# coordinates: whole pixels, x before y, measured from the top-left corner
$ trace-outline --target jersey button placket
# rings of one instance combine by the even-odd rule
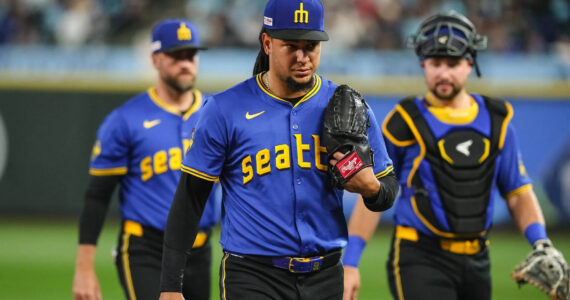
[[[299,131],[299,126],[297,123],[298,120],[296,118],[297,112],[294,107],[291,112],[291,117],[290,119],[292,124],[292,128],[294,132],[293,135],[294,133]],[[302,183],[301,178],[298,174],[295,179],[295,181],[297,185],[301,185]],[[295,138],[293,136],[293,142],[296,142]]]
[[[179,127],[179,134],[180,138],[179,140],[179,144],[182,150],[183,154],[184,154],[185,149],[184,148],[184,140],[189,138],[189,132],[187,132],[185,126],[185,122],[183,118],[180,118],[179,124],[178,129]]]
[[[298,113],[296,109],[297,108],[292,108],[290,115],[291,128],[295,131],[298,131],[299,127],[297,117],[296,117]]]
[[[291,161],[295,161],[295,166],[293,169],[293,175],[295,195],[296,209],[296,217],[297,229],[299,234],[301,245],[305,245],[303,239],[303,232],[305,232],[305,226],[306,226],[302,220],[304,220],[304,215],[302,211],[303,204],[298,202],[297,203],[298,199],[297,195],[301,195],[299,194],[302,193],[301,188],[302,181],[300,175],[301,171],[299,168],[298,163],[295,158]],[[294,107],[290,114],[291,137],[291,144],[292,146],[296,145],[296,141],[295,134],[299,134],[299,127],[297,117],[298,113]],[[306,248],[305,246],[302,248]]]
[[[299,127],[299,125],[295,122],[297,122],[296,118],[292,117],[291,118],[291,123],[293,123],[292,128],[294,131],[298,131]],[[298,175],[295,179],[297,185],[301,185],[302,183],[301,179]],[[294,109],[291,113],[292,116],[296,116],[297,114],[297,113]],[[293,141],[295,141],[295,138],[293,138]]]
[[[182,119],[178,126],[179,128],[181,141],[188,137],[189,133],[185,130],[184,126],[184,122]]]

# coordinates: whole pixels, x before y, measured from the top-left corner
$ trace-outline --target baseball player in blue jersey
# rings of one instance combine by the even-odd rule
[[[321,41],[329,40],[323,26],[323,6],[319,0],[271,0],[266,4],[260,40],[262,47],[255,66],[253,77],[211,98],[202,110],[202,116],[196,127],[193,144],[183,162],[183,172],[167,223],[164,248],[161,299],[181,299],[181,267],[185,262],[185,253],[191,244],[189,239],[198,229],[198,221],[213,182],[219,180],[222,186],[222,229],[220,242],[225,253],[220,266],[220,299],[341,299],[343,287],[340,252],[347,242],[347,230],[342,208],[342,191],[333,187],[327,173],[327,150],[323,142],[323,115],[337,85],[316,74],[320,59]],[[370,124],[368,131],[370,145],[374,152],[374,166],[362,169],[344,185],[344,189],[362,194],[371,206],[378,203],[392,203],[397,192],[397,184],[376,120],[369,108],[365,116]],[[343,157],[343,153],[337,153],[331,163]]]
[[[498,190],[504,198],[516,225],[535,249],[532,255],[552,255],[557,261],[560,257],[547,237],[542,213],[523,164],[512,123],[513,109],[508,102],[476,94],[468,94],[464,87],[474,65],[479,76],[476,58],[477,51],[486,48],[486,38],[477,34],[472,23],[465,16],[453,12],[435,15],[425,20],[410,41],[420,59],[429,92],[425,96],[404,98],[386,117],[382,129],[388,152],[393,160],[401,191],[394,213],[395,229],[387,267],[390,290],[395,299],[478,299],[491,299],[491,284],[487,234],[491,228],[494,202],[493,191]],[[344,260],[346,268],[357,268],[359,257],[379,218],[357,206],[349,225],[350,240]],[[346,280],[354,295],[347,295],[346,299],[353,299],[359,283],[356,272],[347,273]]]
[[[198,49],[205,49],[200,45],[198,33],[192,24],[184,20],[167,20],[154,27],[152,34],[152,62],[158,73],[157,85],[134,97],[108,115],[98,130],[89,170],[90,175],[79,227],[79,245],[73,289],[75,299],[101,299],[101,293],[93,266],[97,241],[115,186],[120,185],[120,208],[122,225],[115,260],[122,286],[128,299],[158,299],[163,238],[167,217],[181,172],[182,161],[186,150],[190,147],[192,132],[198,119],[198,111],[206,100],[194,86],[198,68]],[[189,299],[209,299],[211,249],[208,236],[211,228],[217,223],[218,214],[216,200],[210,200],[199,224],[200,231],[192,237],[194,248],[186,265],[181,267],[185,271],[184,294]]]

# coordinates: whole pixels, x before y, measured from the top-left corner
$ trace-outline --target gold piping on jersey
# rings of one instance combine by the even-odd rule
[[[470,103],[470,108],[463,108],[455,109],[450,107],[442,106],[438,105],[433,95],[430,91],[425,97],[426,101],[432,105],[427,107],[428,111],[434,115],[438,120],[444,123],[451,124],[462,125],[471,123],[477,116],[479,111],[479,106],[477,102],[469,95]]]
[[[313,77],[315,80],[315,84],[311,90],[300,100],[292,107],[297,107],[300,103],[304,102],[313,96],[320,90],[321,84],[321,78],[315,74],[314,73]],[[288,103],[290,103],[290,102],[271,93],[265,86],[262,82],[262,75],[266,73],[264,72],[263,72],[256,75],[256,80],[260,89],[270,96],[278,100]]]
[[[501,149],[503,148],[507,130],[508,126],[508,124],[512,118],[514,113],[511,105],[509,102],[505,102],[505,103],[507,110],[507,115],[503,121],[502,128],[501,126],[501,131],[498,148]]]
[[[506,194],[505,198],[507,199],[511,197],[519,195],[532,190],[532,184],[526,184]]]
[[[201,172],[183,165],[182,166],[181,171],[205,180],[215,182],[219,180],[218,177],[212,176]]]
[[[128,171],[128,167],[116,167],[118,168],[101,169],[97,169],[93,168],[89,169],[89,174],[95,176],[105,176],[122,175],[126,175]]]
[[[399,262],[400,256],[400,246],[401,238],[396,237],[394,243],[394,261],[393,261],[395,280],[396,286],[398,299],[400,300],[404,300],[404,298],[401,279],[400,272]]]
[[[147,91],[152,101],[158,106],[164,110],[168,112],[176,115],[181,116],[179,109],[167,103],[159,97],[156,91],[156,88],[153,87],[148,89]],[[191,106],[189,110],[182,116],[184,120],[187,120],[191,114],[198,110],[201,106],[202,102],[202,96],[200,91],[193,89],[194,101]]]
[[[123,261],[124,277],[127,288],[128,295],[130,300],[136,300],[136,297],[133,284],[131,272],[130,267],[128,250],[131,233],[125,232],[123,235],[123,245],[121,251]]]
[[[226,274],[226,262],[229,256],[229,253],[225,253],[222,264],[223,264],[223,268],[222,283],[223,290],[222,291],[222,296],[223,300],[226,300],[226,288],[225,284]]]
[[[386,176],[388,174],[393,171],[393,166],[391,165],[389,166],[383,171],[375,175],[377,179],[379,179]]]
[[[194,112],[196,112],[202,105],[202,94],[199,90],[195,89],[193,89],[194,101],[193,103],[187,112],[182,117],[185,122]]]
[[[395,145],[400,147],[404,147],[409,146],[417,142],[413,139],[411,140],[407,140],[401,141],[395,138],[387,128],[387,125],[390,120],[396,112],[395,108],[393,111],[392,109],[384,120],[382,126],[382,130],[385,136]]]

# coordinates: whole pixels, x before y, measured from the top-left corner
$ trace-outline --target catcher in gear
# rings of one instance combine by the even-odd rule
[[[404,98],[385,118],[382,129],[388,152],[393,161],[401,192],[395,206],[394,219],[395,227],[387,267],[390,290],[395,299],[450,300],[482,300],[491,298],[491,286],[489,252],[487,236],[492,224],[495,189],[503,195],[515,224],[535,250],[512,275],[518,281],[532,283],[552,295],[568,296],[568,269],[562,256],[548,241],[543,214],[525,170],[512,123],[513,109],[508,102],[469,92],[464,87],[473,68],[480,75],[476,59],[477,51],[485,49],[487,38],[478,34],[472,23],[464,16],[454,12],[436,14],[423,21],[416,34],[409,39],[409,45],[414,48],[423,69],[428,92],[424,95]],[[349,223],[349,242],[343,260],[345,267],[345,299],[353,299],[359,288],[358,260],[380,217],[357,205]]]

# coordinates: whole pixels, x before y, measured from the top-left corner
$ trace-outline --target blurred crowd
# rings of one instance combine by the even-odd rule
[[[150,30],[155,23],[164,18],[187,18],[199,27],[202,41],[210,47],[258,47],[258,39],[265,0],[164,0],[160,1],[144,0],[0,0],[0,45],[53,45],[72,46],[95,45],[131,45],[148,39]],[[325,28],[332,38],[328,45],[341,49],[367,48],[371,49],[396,50],[404,48],[407,36],[413,33],[423,18],[439,11],[455,10],[469,17],[481,33],[489,36],[489,50],[500,53],[545,53],[560,52],[557,48],[570,46],[570,0],[323,0],[325,7]]]

